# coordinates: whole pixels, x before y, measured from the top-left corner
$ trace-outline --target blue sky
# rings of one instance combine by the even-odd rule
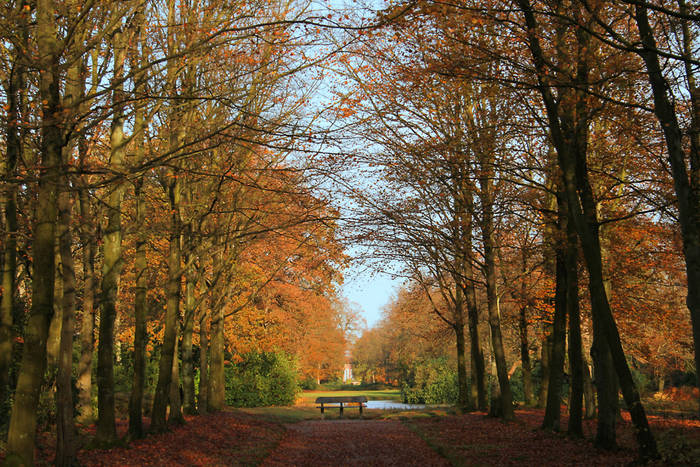
[[[396,287],[401,284],[402,279],[395,279],[388,275],[383,273],[374,273],[366,270],[366,266],[354,266],[345,272],[345,282],[343,286],[343,295],[351,302],[358,304],[362,311],[363,316],[367,322],[368,327],[372,327],[378,322],[381,317],[382,308],[389,302],[394,293]]]

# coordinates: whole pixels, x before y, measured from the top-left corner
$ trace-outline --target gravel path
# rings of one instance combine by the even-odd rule
[[[306,421],[286,426],[287,432],[278,446],[263,462],[262,466],[382,466],[406,466],[410,465],[431,466],[450,466],[449,462],[434,451],[421,439],[400,422],[392,420],[322,420],[320,421]]]

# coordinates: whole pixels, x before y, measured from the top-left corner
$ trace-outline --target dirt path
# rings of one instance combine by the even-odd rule
[[[434,451],[421,439],[400,422],[393,420],[320,420],[302,422],[286,426],[287,431],[278,447],[263,461],[262,466],[338,466],[342,465],[385,466],[411,465],[432,466],[450,466],[449,462]]]

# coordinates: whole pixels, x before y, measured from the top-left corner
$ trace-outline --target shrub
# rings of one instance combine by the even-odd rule
[[[456,403],[458,398],[457,370],[451,366],[446,358],[435,358],[416,362],[408,369],[407,377],[402,386],[402,396],[405,403],[418,404],[429,404]]]
[[[253,407],[277,405],[289,405],[293,404],[299,391],[296,363],[285,354],[277,352],[252,352],[242,356],[242,361],[239,363],[227,365],[225,372],[226,382],[226,404],[237,407]]]
[[[309,376],[305,377],[300,383],[300,385],[301,389],[306,390],[314,390],[318,389],[319,386],[317,381],[316,378]]]

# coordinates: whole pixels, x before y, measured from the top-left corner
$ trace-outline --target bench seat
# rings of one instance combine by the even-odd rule
[[[315,402],[320,410],[323,418],[325,408],[339,408],[340,417],[342,418],[344,407],[358,407],[361,417],[363,412],[363,407],[365,407],[368,400],[366,396],[341,396],[337,397],[318,397]]]

